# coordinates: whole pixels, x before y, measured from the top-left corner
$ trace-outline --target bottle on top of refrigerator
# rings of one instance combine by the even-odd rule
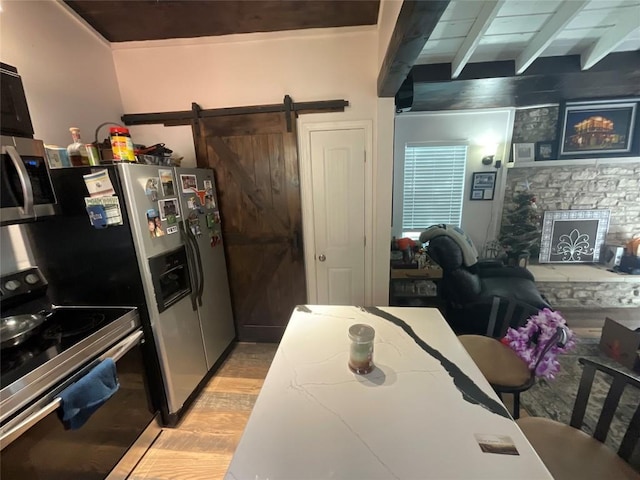
[[[135,158],[132,140],[128,129],[124,127],[112,127],[110,130],[110,135],[113,157],[113,161],[122,161],[135,162]]]
[[[90,165],[88,153],[85,145],[82,141],[80,135],[80,129],[76,127],[72,127],[68,130],[70,130],[72,138],[72,142],[67,148],[68,156],[72,166],[77,166]]]

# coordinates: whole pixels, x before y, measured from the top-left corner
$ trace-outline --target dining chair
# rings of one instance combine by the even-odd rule
[[[537,367],[554,345],[563,347],[568,340],[568,333],[565,327],[560,326],[544,346],[532,369],[508,346],[489,336],[475,335],[462,335],[458,337],[460,341],[496,393],[502,398],[502,394],[508,393],[513,395],[513,418],[518,420],[520,412],[520,394],[533,386],[536,378],[535,373]]]
[[[626,387],[640,390],[640,380],[621,371],[581,357],[578,362],[584,366],[569,426],[546,418],[530,417],[520,419],[516,422],[556,480],[571,479],[587,480],[592,479],[640,479],[640,473],[629,464],[640,437],[640,405],[635,409],[617,452],[604,445],[612,420],[616,414],[621,396]],[[592,437],[582,430],[586,410],[596,371],[601,372],[612,380],[606,397],[602,405],[596,426]]]

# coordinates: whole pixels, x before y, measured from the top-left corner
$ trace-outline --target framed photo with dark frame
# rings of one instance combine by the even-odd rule
[[[551,141],[543,141],[539,142],[536,142],[535,151],[535,161],[555,160],[557,156],[555,145],[555,142]]]
[[[494,198],[495,187],[497,172],[474,172],[473,174],[470,195],[470,200],[493,200]]]
[[[559,158],[583,158],[629,156],[633,156],[638,149],[638,125],[637,120],[638,98],[572,101],[563,103],[560,108],[559,129]]]

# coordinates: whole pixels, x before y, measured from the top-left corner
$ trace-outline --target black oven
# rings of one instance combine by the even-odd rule
[[[0,225],[4,225],[32,221],[42,216],[56,214],[56,199],[51,180],[42,141],[27,138],[0,136],[1,147],[0,170]]]
[[[149,394],[143,351],[146,345],[137,310],[129,307],[59,307],[54,309],[42,328],[28,340],[16,347],[2,350],[0,403],[2,423],[0,427],[0,475],[2,479],[46,479],[79,478],[86,479],[125,478],[160,431]],[[60,392],[84,376],[101,361],[110,357],[115,363],[120,386],[117,392],[96,411],[82,427],[76,430],[65,430],[57,412],[60,406]]]
[[[29,112],[24,89],[21,78],[15,67],[0,62],[0,89],[1,95],[0,108],[1,112],[0,125],[1,134],[10,136],[33,137],[34,132]]]

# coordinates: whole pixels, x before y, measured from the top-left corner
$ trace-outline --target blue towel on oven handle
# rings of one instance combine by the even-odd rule
[[[120,386],[117,376],[115,362],[110,358],[106,358],[79,380],[68,387],[60,393],[61,403],[58,414],[66,429],[75,430],[83,426],[93,413],[118,391]]]

